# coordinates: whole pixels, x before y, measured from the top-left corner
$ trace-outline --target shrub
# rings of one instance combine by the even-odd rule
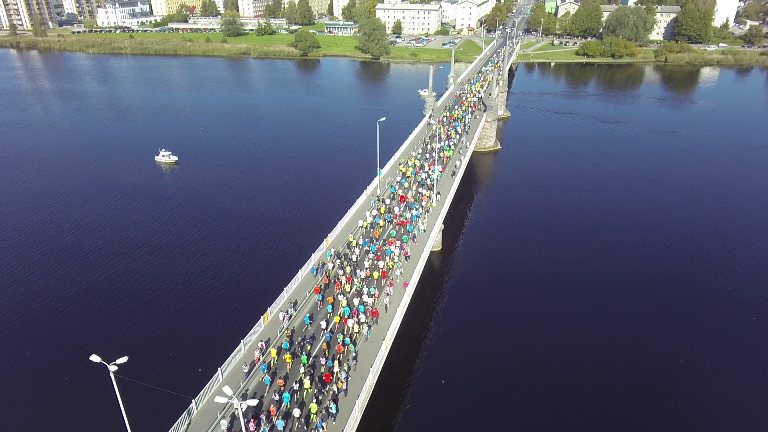
[[[576,50],[575,54],[577,55],[589,57],[599,57],[603,55],[603,45],[598,41],[586,41]]]
[[[227,44],[228,43],[227,38],[223,38],[220,42],[220,43],[225,44]]]

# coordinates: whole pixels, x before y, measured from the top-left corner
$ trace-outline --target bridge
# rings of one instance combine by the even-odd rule
[[[359,423],[415,290],[430,253],[441,250],[443,222],[473,152],[499,150],[500,146],[496,137],[498,120],[510,117],[506,107],[510,70],[520,48],[516,35],[506,35],[491,42],[477,59],[458,77],[452,59],[447,92],[438,100],[431,96],[425,98],[424,117],[408,138],[368,186],[278,297],[236,348],[170,430],[176,432],[248,431],[251,418],[255,418],[256,430],[260,431],[259,416],[263,412],[271,423],[270,405],[276,405],[277,417],[285,420],[285,431],[316,427],[316,421],[310,413],[313,399],[319,398],[318,418],[330,419],[329,402],[334,389],[340,394],[334,421],[326,425],[329,431],[355,431]],[[343,366],[338,372],[320,363],[326,334],[320,323],[327,315],[327,301],[318,307],[316,289],[324,296],[334,296],[338,291],[352,299],[356,293],[349,291],[347,275],[356,275],[342,264],[331,269],[329,255],[335,252],[360,268],[363,289],[374,286],[383,294],[370,300],[378,312],[378,319],[367,309],[368,322],[377,321],[370,329],[369,338],[361,330],[356,339],[356,362],[351,362],[353,347],[347,347],[340,361],[350,368],[345,379]],[[400,224],[409,216],[380,222],[379,227],[367,226],[368,215],[379,215],[386,198],[398,199],[398,194],[391,188],[400,189],[404,182],[417,182],[418,168],[412,175],[403,172],[401,161],[414,158],[415,153],[429,157],[429,171],[420,173],[423,177],[416,203],[420,213],[413,216],[413,233]],[[484,80],[474,86],[482,92],[482,102],[478,101],[476,114],[463,129],[454,151],[445,151],[446,160],[439,160],[434,142],[447,126],[445,120],[435,121],[455,107],[454,97],[479,76]],[[395,244],[405,234],[402,242],[409,245],[410,257],[399,256],[400,269],[383,267],[391,273],[388,279],[382,270],[381,278],[364,277],[364,256],[354,256],[358,238],[371,238],[374,231]],[[290,407],[282,407],[282,393],[278,388],[279,378],[284,378],[286,391],[291,394]],[[268,367],[269,387],[265,381],[262,364],[270,365],[272,348],[278,353],[274,367]],[[303,381],[298,380],[299,392],[292,391],[295,380],[310,376],[311,390],[305,394]],[[329,359],[337,359],[335,334],[328,344]],[[267,346],[258,362],[253,358],[261,340]],[[393,281],[392,293],[385,307],[386,279]],[[328,371],[332,376],[328,391],[324,391],[323,376]],[[307,370],[301,375],[303,353],[308,357]],[[338,301],[333,306],[334,315],[343,315]],[[441,175],[434,176],[434,167],[441,165],[444,170]],[[285,356],[289,352],[293,359],[290,371]],[[432,76],[430,72],[428,94],[432,95]],[[312,318],[309,326],[303,320],[308,313]],[[294,312],[289,318],[282,316],[288,309]],[[278,391],[279,402],[272,399],[274,391]],[[282,347],[286,339],[290,340],[287,351]],[[344,333],[342,322],[335,333]],[[299,416],[295,419],[293,410],[299,407]],[[376,258],[370,271],[376,272]],[[280,430],[273,423],[268,430]],[[446,142],[442,136],[439,151]],[[289,339],[285,332],[293,330]],[[342,282],[336,289],[335,280]],[[355,335],[351,327],[347,333]]]

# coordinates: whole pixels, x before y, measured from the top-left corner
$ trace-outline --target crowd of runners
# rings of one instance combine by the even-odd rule
[[[245,376],[257,373],[261,383],[254,388],[264,403],[244,410],[244,420],[248,431],[327,430],[329,424],[335,424],[342,398],[347,398],[349,378],[357,373],[357,358],[360,347],[370,336],[372,328],[378,324],[381,313],[387,313],[395,289],[408,289],[408,281],[403,278],[403,265],[410,260],[411,248],[421,240],[426,230],[426,218],[441,197],[435,193],[435,184],[449,168],[454,176],[463,162],[472,119],[477,118],[484,109],[483,94],[500,65],[502,53],[498,51],[484,67],[459,87],[451,101],[439,115],[431,115],[431,130],[407,157],[400,160],[397,174],[386,183],[380,195],[372,199],[370,208],[341,248],[328,250],[326,258],[310,270],[317,281],[312,293],[315,307],[298,320],[293,320],[299,306],[297,301],[290,301],[288,309],[280,312],[278,317],[284,330],[283,338],[270,346],[260,341],[253,362],[242,365]],[[355,401],[351,401],[342,408],[350,411]]]

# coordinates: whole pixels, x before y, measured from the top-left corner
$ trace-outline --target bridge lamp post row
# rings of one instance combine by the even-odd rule
[[[383,118],[378,119],[376,123],[377,131],[377,194],[380,194],[380,179],[381,175],[380,160],[380,149],[379,126],[380,122],[386,121],[386,117],[381,117]]]
[[[118,370],[118,365],[127,362],[128,356],[121,357],[113,362],[108,364],[101,359],[98,355],[92,354],[89,358],[92,362],[104,364],[107,368],[109,372],[119,404],[123,417],[127,431],[131,432],[127,417],[118,389],[114,375],[114,372]]]
[[[227,403],[232,402],[238,411],[241,427],[241,431],[245,432],[246,429],[244,421],[243,410],[244,406],[256,406],[261,402],[257,399],[250,399],[243,401],[239,401],[235,396],[233,391],[230,386],[226,385],[221,390],[229,397],[219,396],[214,396],[214,402],[226,404]],[[222,422],[226,422],[225,420]]]

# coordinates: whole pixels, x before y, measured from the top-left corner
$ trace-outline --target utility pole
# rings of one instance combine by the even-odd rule
[[[540,41],[543,40],[543,19],[542,17],[540,27],[540,31],[539,35]]]

